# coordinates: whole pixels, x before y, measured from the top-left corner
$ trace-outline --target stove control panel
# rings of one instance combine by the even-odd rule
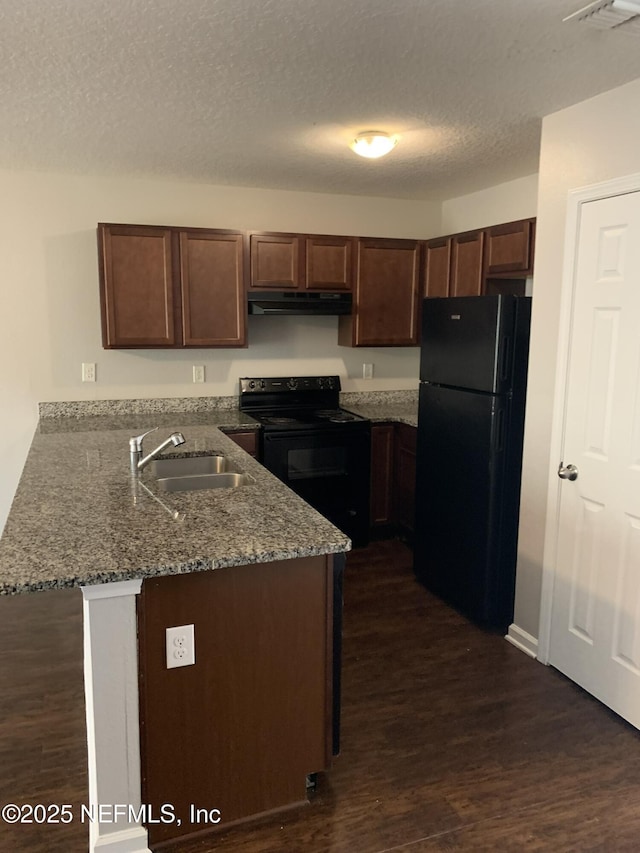
[[[320,377],[279,377],[257,378],[240,378],[240,394],[264,393],[282,393],[282,394],[307,391],[341,391],[340,376],[324,376]]]

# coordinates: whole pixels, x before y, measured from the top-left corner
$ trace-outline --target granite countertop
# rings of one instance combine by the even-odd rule
[[[255,421],[231,408],[206,412],[41,418],[0,543],[0,594],[10,594],[220,568],[306,556],[344,552],[350,549],[350,540],[240,448],[217,427],[256,428]],[[160,492],[148,468],[142,472],[137,490],[129,472],[128,438],[159,424],[158,434],[146,440],[145,453],[157,445],[172,431],[182,431],[187,441],[174,456],[218,451],[256,481],[238,488],[175,493]]]
[[[367,418],[373,423],[398,422],[417,427],[418,415],[418,390],[406,390],[402,391],[346,392],[341,394],[340,401],[342,407],[348,410]]]
[[[360,403],[352,404],[344,403],[343,408],[367,418],[373,423],[394,422],[404,423],[411,426],[417,427],[418,415],[417,404],[409,403],[372,403]]]
[[[256,420],[238,410],[234,398],[193,399],[176,400],[100,401],[41,404],[41,417],[0,543],[0,595],[204,570],[306,556],[344,552],[352,547],[347,537],[223,434],[223,429],[258,429]],[[182,431],[187,441],[174,456],[220,452],[239,469],[254,477],[255,483],[237,488],[176,493],[160,492],[148,468],[141,474],[139,487],[134,490],[129,472],[128,439],[156,425],[161,429],[145,445],[146,453],[173,431]],[[341,396],[341,406],[375,422],[400,422],[417,427],[417,393],[403,392],[347,393]]]

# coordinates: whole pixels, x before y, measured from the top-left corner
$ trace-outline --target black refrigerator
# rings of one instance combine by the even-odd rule
[[[500,296],[429,298],[423,301],[420,370],[414,562],[415,575],[424,586],[481,626],[504,633],[513,619],[516,556],[531,303],[530,297]]]

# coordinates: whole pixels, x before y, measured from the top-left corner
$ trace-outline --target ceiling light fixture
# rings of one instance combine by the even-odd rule
[[[350,146],[353,151],[361,156],[368,158],[378,158],[383,156],[390,152],[397,145],[398,138],[382,131],[377,131],[369,130],[357,134]]]

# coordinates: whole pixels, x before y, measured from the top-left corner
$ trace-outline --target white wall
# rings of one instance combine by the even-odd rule
[[[445,201],[442,206],[442,214],[440,232],[429,236],[459,233],[465,231],[536,216],[538,183],[537,173],[480,191]]]
[[[550,467],[555,470],[559,460],[549,458],[551,425],[557,351],[556,340],[557,336],[568,191],[610,179],[640,172],[640,79],[545,118],[543,122],[539,180],[532,330],[530,357],[516,598],[515,624],[536,638],[538,633],[547,487]]]
[[[181,351],[104,351],[101,346],[99,315],[96,228],[98,221],[396,237],[425,237],[438,229],[441,205],[409,201],[223,187],[170,182],[0,171],[0,268],[2,276],[0,312],[0,386],[3,438],[0,444],[0,527],[1,531],[37,420],[38,401],[236,394],[239,375],[290,372],[295,361],[295,373],[334,373],[342,375],[346,391],[417,388],[418,348],[359,350],[337,346],[337,318],[249,318],[249,349]],[[96,362],[98,382],[94,385],[80,382],[81,362]],[[205,364],[208,383],[195,386],[191,381],[191,365]],[[374,363],[374,380],[360,380],[364,361]]]

